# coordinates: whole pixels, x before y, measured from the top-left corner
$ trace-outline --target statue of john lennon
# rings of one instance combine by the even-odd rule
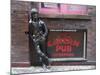
[[[29,34],[33,42],[33,44],[35,48],[37,55],[38,59],[37,59],[40,64],[41,62],[41,65],[39,66],[46,67],[47,67],[48,63],[48,60],[46,46],[46,42],[48,31],[48,29],[45,23],[41,20],[40,19],[38,15],[39,15],[37,10],[34,8],[31,10],[31,16],[29,21],[29,25],[34,28],[33,29],[33,30],[30,31],[29,29]]]

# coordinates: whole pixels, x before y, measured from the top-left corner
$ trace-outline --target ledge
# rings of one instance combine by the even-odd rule
[[[46,14],[40,14],[39,17],[42,18],[50,18],[61,19],[59,18],[68,19],[80,19],[87,20],[91,20],[91,16],[85,15],[57,15],[59,14],[54,15],[48,14],[50,15]]]
[[[81,66],[84,65],[84,66],[87,65],[96,65],[96,62],[94,61],[90,62],[92,61],[82,62],[78,62],[72,61],[74,62],[53,62],[49,63],[50,65],[55,66],[61,66],[65,65],[63,66],[67,65],[65,66],[71,65],[69,66],[81,65]],[[12,62],[11,65],[11,67],[30,67],[30,65],[31,67],[30,62]]]

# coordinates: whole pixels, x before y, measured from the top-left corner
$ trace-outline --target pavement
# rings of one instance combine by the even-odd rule
[[[12,67],[11,69],[11,73],[12,75],[16,75],[17,73],[17,75],[28,74],[41,73],[55,72],[62,72],[63,71],[64,72],[69,71],[73,71],[86,70],[96,69],[96,66],[94,65],[79,65],[71,66],[73,65],[69,66],[71,65],[67,66],[48,66],[48,70],[47,68],[39,67],[33,67],[35,66],[29,67]]]

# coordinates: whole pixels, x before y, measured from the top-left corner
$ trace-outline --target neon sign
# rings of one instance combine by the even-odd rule
[[[48,52],[47,50],[49,58],[54,58],[54,59],[59,58],[63,59],[61,58],[67,58],[65,59],[69,58],[73,58],[72,59],[76,58],[80,58],[85,59],[86,53],[85,55],[86,49],[86,30],[78,30],[74,31],[50,31],[48,38],[48,44],[47,42],[48,50],[47,48]]]

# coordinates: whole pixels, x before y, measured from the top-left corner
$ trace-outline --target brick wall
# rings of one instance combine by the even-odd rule
[[[87,29],[88,30],[87,39],[87,59],[90,61],[95,61],[96,59],[96,16],[95,18],[96,14],[96,11],[95,6],[88,6],[88,12],[91,17],[91,19],[89,20],[73,19],[74,20],[70,19],[43,19],[46,23],[47,24],[49,29]]]
[[[29,11],[32,9],[30,8],[35,6],[31,4],[35,4],[34,3],[26,2],[24,0],[24,2],[12,0],[11,3],[11,56],[12,62],[28,62],[29,60],[29,56],[28,39],[26,35],[25,36],[25,31],[28,31],[28,17]],[[69,19],[71,20],[67,19],[43,19],[46,23],[49,29],[86,29],[84,28],[88,29],[88,35],[87,50],[87,56],[88,60],[95,61],[96,53],[95,54],[96,48],[96,42],[95,44],[96,37],[95,39],[96,33],[95,34],[96,30],[96,26],[95,13],[95,7],[93,6],[88,6],[89,10],[89,13],[92,17],[90,21],[88,20],[84,20],[74,19],[76,20]]]
[[[88,32],[87,36],[88,34],[87,38],[88,36],[87,41],[87,59],[91,61],[95,61],[96,59],[96,20],[95,15],[92,14],[95,14],[95,7],[91,7],[91,12],[94,12],[89,15],[93,16],[91,18],[91,20],[81,20],[77,19],[73,20],[69,19],[71,20],[67,19],[44,19],[44,20],[48,26],[49,29],[87,29],[88,31]]]
[[[28,12],[30,9],[30,3],[28,2],[24,2],[12,0],[11,3],[11,40],[12,38],[11,43],[11,54],[12,62],[29,61],[28,60],[28,39],[26,35],[25,36],[25,31],[28,31]]]

